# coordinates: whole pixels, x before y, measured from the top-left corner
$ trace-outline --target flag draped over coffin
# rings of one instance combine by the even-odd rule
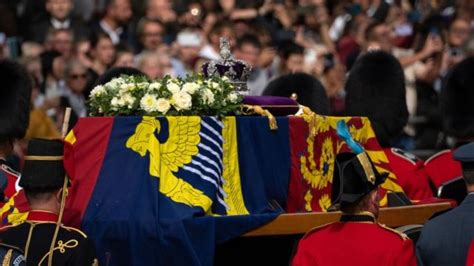
[[[283,130],[271,131],[265,118],[227,117],[223,121],[209,117],[118,117],[114,118],[82,118],[66,139],[72,144],[72,150],[67,152],[67,159],[74,162],[73,184],[71,188],[64,219],[66,223],[80,227],[95,241],[101,262],[112,265],[212,265],[215,244],[242,234],[275,218],[281,210],[268,203],[274,200],[282,205],[286,199],[290,170],[288,124],[283,118],[280,122]],[[277,167],[270,162],[279,161]],[[271,159],[264,161],[265,156]]]
[[[336,134],[336,124],[341,118],[346,121],[354,138],[363,145],[379,170],[389,172],[390,176],[382,186],[384,190],[401,191],[390,168],[386,157],[376,140],[368,119],[328,117],[313,114],[300,117],[277,117],[278,130],[269,130],[267,117],[227,117],[222,120],[210,117],[124,117],[82,118],[66,138],[71,145],[66,145],[65,162],[72,180],[63,220],[68,225],[82,228],[95,243],[102,264],[111,265],[212,265],[215,245],[242,234],[275,218],[280,211],[280,206],[290,212],[325,211],[331,203],[331,188],[335,154],[349,150]],[[1,212],[3,224],[20,222],[26,218],[25,197],[21,190],[17,196],[10,199]]]
[[[343,119],[347,123],[350,132],[354,139],[362,144],[376,166],[378,171],[390,173],[387,179],[381,186],[380,192],[382,197],[381,204],[386,206],[387,202],[386,191],[404,191],[397,183],[395,174],[391,171],[387,157],[377,141],[369,120],[363,117],[331,117],[314,114],[303,115],[303,119],[296,117],[290,118],[290,134],[292,166],[287,203],[287,212],[294,212],[326,211],[331,205],[331,190],[335,158],[338,153],[350,151],[344,141],[337,136],[336,128],[337,122]]]

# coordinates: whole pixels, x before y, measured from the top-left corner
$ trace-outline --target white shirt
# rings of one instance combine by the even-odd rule
[[[116,29],[115,30],[110,27],[104,20],[101,20],[99,24],[103,31],[108,34],[111,39],[113,44],[116,45],[120,43],[120,35],[121,35],[123,31],[123,27],[119,27]]]
[[[52,25],[54,29],[68,29],[70,26],[70,20],[68,19],[64,21],[60,21],[54,18],[52,18],[50,19],[51,25]]]

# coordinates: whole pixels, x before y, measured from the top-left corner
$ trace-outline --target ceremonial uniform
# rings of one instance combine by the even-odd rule
[[[441,103],[444,129],[448,136],[452,138],[456,141],[456,147],[474,140],[474,89],[472,84],[474,84],[474,77],[473,73],[474,65],[474,56],[469,56],[454,66],[447,75],[445,85],[442,89],[441,94]],[[462,176],[461,164],[452,158],[456,150],[446,150],[434,155],[426,161],[425,169],[434,185],[438,188],[442,183],[453,179]]]
[[[408,197],[412,200],[423,200],[434,197],[430,185],[428,176],[424,169],[424,162],[412,154],[396,148],[385,148],[384,151],[389,161],[391,169],[397,177],[397,183],[401,186]]]
[[[0,242],[10,245],[22,248],[27,261],[27,265],[47,265],[50,246],[50,242],[53,237],[58,216],[52,213],[40,211],[31,211],[28,216],[27,221],[18,225],[6,227],[0,230]],[[69,227],[61,226],[53,251],[53,265],[97,265],[97,261],[94,249],[92,244],[85,234],[79,230]]]
[[[293,266],[326,265],[330,266],[347,265],[362,265],[366,266],[377,265],[396,265],[405,266],[416,265],[416,261],[412,241],[403,234],[377,223],[375,214],[378,213],[378,187],[387,179],[388,173],[379,173],[368,155],[351,137],[348,128],[345,129],[338,124],[338,135],[343,138],[351,149],[358,153],[341,153],[336,156],[332,188],[333,198],[333,203],[338,203],[343,213],[339,222],[332,223],[315,229],[306,234],[299,243],[297,251],[293,261]]]
[[[25,263],[25,259],[23,253],[23,252],[20,248],[0,243],[0,261],[1,265],[8,266],[21,266],[26,265]]]
[[[0,61],[0,82],[1,86],[0,91],[0,147],[3,147],[0,151],[0,194],[9,198],[13,196],[16,192],[16,188],[19,174],[7,166],[4,158],[13,152],[13,145],[15,140],[23,138],[26,132],[29,123],[30,101],[32,85],[30,77],[24,68],[16,62],[4,59]],[[4,198],[0,198],[0,205],[3,206],[4,202]]]
[[[442,183],[446,182],[458,177],[462,176],[461,165],[458,161],[453,160],[453,150],[444,150],[430,157],[425,163],[425,170],[436,189],[440,187]]]
[[[343,265],[362,265],[366,266],[377,265],[398,265],[402,266],[416,265],[413,242],[404,235],[377,223],[374,217],[368,214],[363,215],[343,215],[340,222],[333,223],[315,229],[306,234],[299,243],[298,250],[293,260],[293,266],[328,265],[334,266]]]
[[[345,86],[346,93],[346,115],[355,116],[367,116],[370,121],[378,142],[384,149],[389,161],[390,167],[397,177],[397,181],[411,200],[420,200],[429,198],[432,194],[426,177],[421,169],[421,162],[415,161],[407,154],[399,150],[393,150],[391,144],[401,136],[408,120],[409,115],[406,102],[406,90],[404,73],[399,61],[392,55],[382,51],[372,51],[365,54],[358,59],[351,70]]]
[[[416,246],[416,251],[419,265],[465,265],[469,246],[474,237],[474,192],[471,191],[461,204],[457,207],[449,211],[435,217],[427,222],[424,226]],[[469,186],[474,185],[474,143],[459,147],[453,154],[453,158],[461,163],[464,174],[463,178]]]
[[[474,236],[474,195],[468,195],[461,204],[461,205],[454,209],[438,216],[427,222],[424,226],[416,246],[416,251],[419,265],[437,265],[441,266],[450,265],[464,265],[467,257],[469,245]]]
[[[93,245],[84,233],[77,229],[63,226],[58,215],[62,213],[65,197],[64,193],[67,189],[69,181],[66,177],[63,160],[64,143],[58,140],[52,140],[32,139],[28,145],[28,150],[22,175],[19,184],[23,188],[31,207],[25,222],[0,229],[0,243],[16,246],[23,249],[27,265],[46,265],[50,262],[54,265],[98,265]],[[58,201],[58,195],[62,197]]]

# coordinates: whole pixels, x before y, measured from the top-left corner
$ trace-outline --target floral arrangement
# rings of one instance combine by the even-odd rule
[[[103,85],[96,86],[91,92],[88,103],[90,115],[95,116],[140,115],[158,116],[171,115],[180,115],[219,116],[223,116],[231,114],[239,114],[242,97],[235,90],[229,79],[225,77],[212,77],[204,79],[202,75],[196,74],[181,78],[174,78],[167,76],[160,80],[149,81],[146,77],[138,76],[123,76],[114,79]]]

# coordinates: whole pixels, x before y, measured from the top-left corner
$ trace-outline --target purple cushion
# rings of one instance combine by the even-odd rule
[[[275,116],[283,116],[295,114],[299,109],[299,105],[296,101],[292,99],[287,97],[269,96],[245,96],[243,100],[243,104],[250,105],[254,105],[259,106],[271,112]]]

